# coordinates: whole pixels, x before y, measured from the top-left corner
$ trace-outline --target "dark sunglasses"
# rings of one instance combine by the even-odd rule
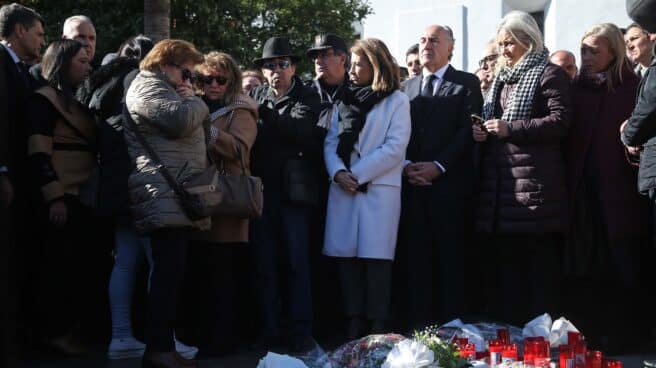
[[[192,71],[177,64],[172,64],[176,67],[181,70],[181,78],[184,80],[192,80],[193,76],[193,72]]]
[[[211,85],[213,81],[216,81],[218,85],[222,86],[228,83],[228,79],[226,77],[220,76],[214,76],[210,75],[208,76],[199,76],[199,80],[203,82],[206,85]]]
[[[267,62],[261,65],[265,69],[271,70],[275,70],[277,66],[278,67],[283,70],[289,68],[291,64],[289,60],[281,60],[277,62]]]

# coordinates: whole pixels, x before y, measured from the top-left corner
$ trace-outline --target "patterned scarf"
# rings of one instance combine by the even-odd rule
[[[541,53],[530,53],[526,55],[521,63],[511,68],[507,67],[501,70],[495,79],[492,86],[486,95],[486,99],[483,108],[483,119],[488,120],[493,118],[495,106],[504,83],[505,84],[518,84],[510,93],[507,104],[501,119],[507,122],[516,120],[529,118],[531,113],[535,92],[543,72],[548,62],[549,51],[545,48]]]

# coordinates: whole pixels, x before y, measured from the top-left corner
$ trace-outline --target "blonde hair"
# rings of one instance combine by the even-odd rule
[[[232,56],[226,53],[213,51],[204,56],[204,62],[196,66],[196,73],[212,74],[214,72],[222,71],[227,74],[228,82],[228,86],[223,101],[227,105],[233,102],[236,97],[241,93],[242,87],[242,79],[241,70]]]
[[[624,69],[632,69],[625,51],[626,46],[622,32],[615,24],[609,23],[601,23],[593,26],[585,32],[581,39],[581,43],[588,37],[593,36],[602,37],[608,41],[610,54],[613,56],[613,59],[608,67],[608,90],[613,90],[613,86],[614,82],[618,82],[621,84],[623,80],[622,76]]]
[[[373,81],[371,86],[373,91],[391,92],[400,88],[400,73],[399,68],[387,47],[381,40],[374,38],[357,40],[349,51],[362,57],[366,57],[372,66],[373,70]]]
[[[204,60],[203,55],[197,50],[193,44],[186,41],[173,39],[166,39],[157,43],[149,53],[144,57],[139,66],[141,71],[154,71],[159,70],[160,65],[180,65],[189,62],[196,64],[201,64]]]
[[[512,11],[505,16],[497,28],[497,37],[502,30],[510,35],[514,41],[527,50],[524,55],[535,52],[538,53],[544,51],[544,43],[542,34],[535,19],[528,13],[521,11]],[[499,51],[499,56],[496,69],[497,72],[506,67],[506,61]],[[524,56],[516,63],[518,64],[523,60]]]

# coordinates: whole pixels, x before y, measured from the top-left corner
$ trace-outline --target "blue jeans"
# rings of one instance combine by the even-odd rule
[[[289,294],[289,304],[287,310],[289,311],[290,333],[292,337],[302,337],[311,336],[312,322],[312,306],[310,265],[309,252],[310,243],[309,236],[311,223],[312,209],[308,207],[283,205],[275,210],[266,209],[261,218],[251,221],[251,239],[253,251],[255,269],[254,276],[256,298],[263,325],[263,335],[274,337],[279,336],[279,306],[280,294],[278,284],[281,274]]]
[[[149,237],[139,235],[128,217],[122,217],[117,219],[115,231],[115,261],[109,283],[109,293],[112,324],[112,338],[124,338],[133,336],[130,313],[132,304],[132,299],[138,267],[146,260],[152,273],[152,254]]]

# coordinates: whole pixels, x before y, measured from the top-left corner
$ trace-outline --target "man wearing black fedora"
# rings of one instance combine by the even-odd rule
[[[325,101],[332,103],[336,103],[342,99],[344,92],[348,85],[349,53],[345,41],[340,37],[333,34],[323,34],[316,36],[314,45],[306,51],[306,56],[313,61],[315,69],[315,79],[311,81],[306,82],[306,85],[312,85],[321,95],[322,104]]]
[[[262,322],[261,341],[265,346],[277,341],[282,334],[279,327],[279,280],[285,281],[289,304],[283,309],[288,311],[290,350],[296,353],[309,350],[315,346],[312,337],[312,307],[310,261],[310,228],[315,209],[319,201],[318,180],[324,170],[321,165],[322,142],[325,132],[317,124],[320,102],[317,92],[310,87],[306,87],[295,73],[298,57],[292,53],[290,45],[286,38],[272,37],[265,42],[261,58],[254,60],[254,64],[260,68],[268,82],[268,86],[261,86],[249,92],[259,105],[258,133],[253,149],[252,168],[254,174],[262,178],[265,189],[264,206],[261,218],[254,220],[251,227],[251,240],[255,264],[254,276],[257,302]]]

